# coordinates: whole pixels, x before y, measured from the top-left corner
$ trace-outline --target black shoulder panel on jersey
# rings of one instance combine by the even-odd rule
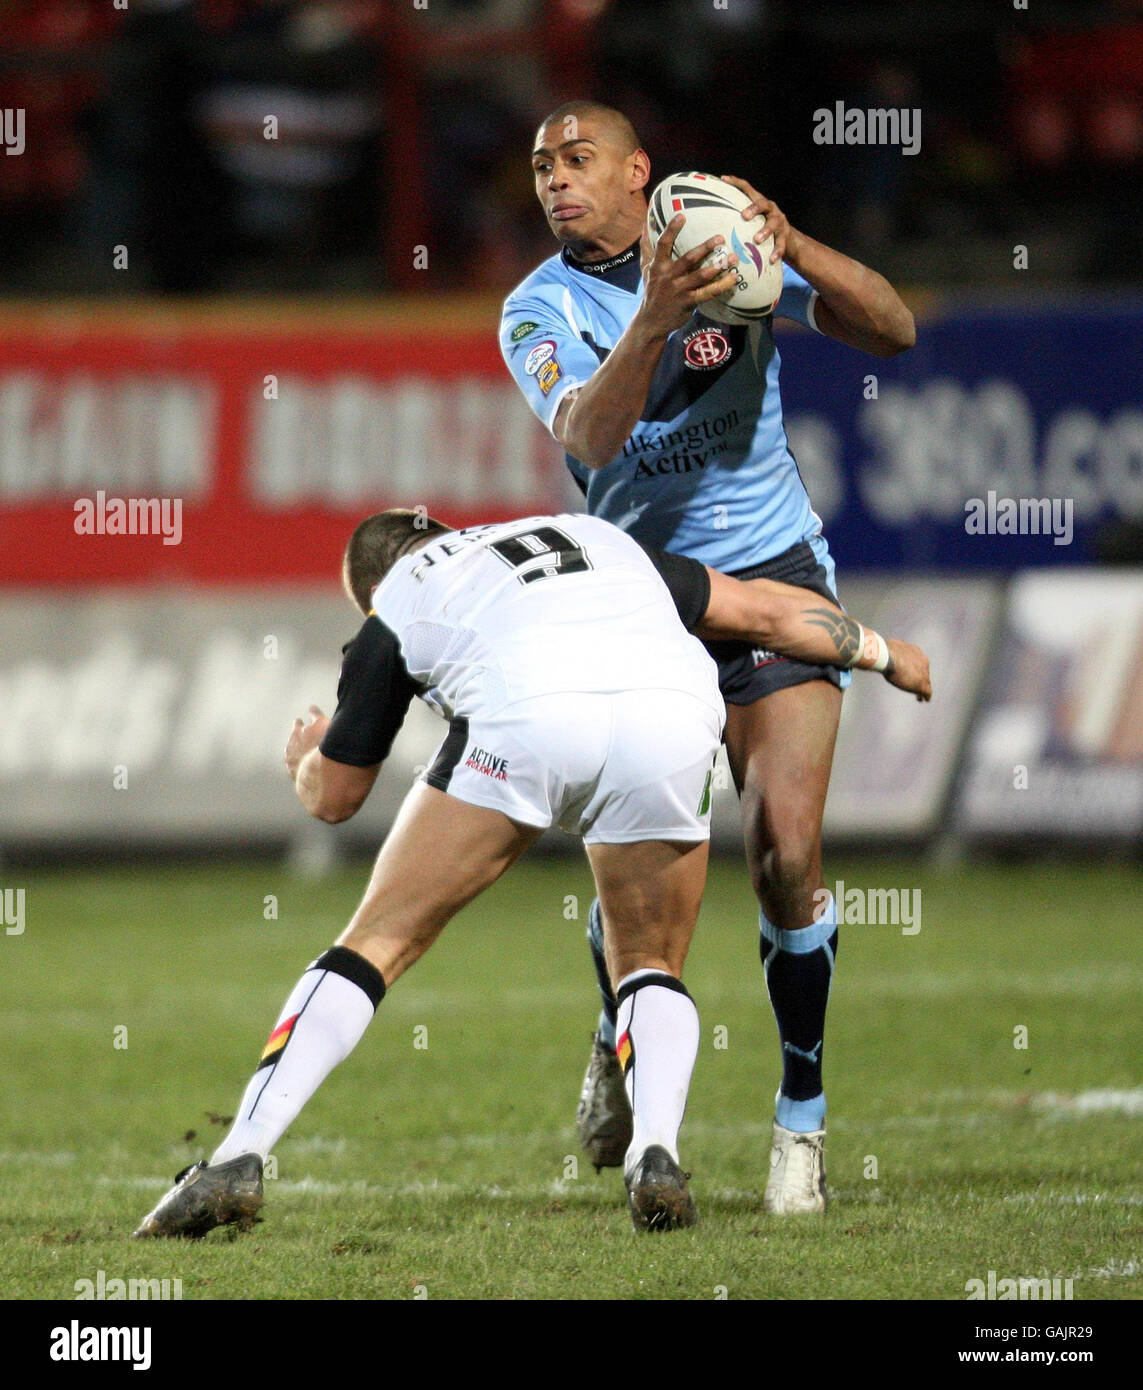
[[[685,325],[670,335],[656,369],[640,419],[642,423],[663,422],[675,419],[710,390],[726,372],[739,365],[743,356],[749,351],[748,326],[741,324],[730,325],[708,318],[697,309]],[[772,334],[767,330],[762,339],[758,369],[763,382],[774,349]]]
[[[568,470],[572,479],[585,499],[588,494],[588,486],[586,482],[580,478],[572,468],[568,462]],[[565,461],[571,461],[571,456],[565,453]]]
[[[371,767],[384,761],[403,722],[410,703],[419,690],[404,665],[396,635],[374,615],[367,618],[355,638],[346,646],[337,694],[338,704],[319,749],[330,760],[357,767]]]
[[[682,623],[688,632],[692,632],[705,615],[710,601],[710,577],[705,566],[696,560],[649,546],[643,545],[644,550],[668,587]]]
[[[590,331],[583,329],[580,333],[581,340],[595,353],[601,365],[606,361],[611,349],[602,346],[597,343]]]

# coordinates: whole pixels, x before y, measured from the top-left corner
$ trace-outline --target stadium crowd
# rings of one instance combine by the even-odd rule
[[[465,237],[433,274],[434,288],[506,288],[544,249],[535,228],[525,150],[542,89],[547,101],[588,94],[628,110],[663,171],[703,166],[748,173],[828,240],[875,259],[895,278],[940,285],[1005,274],[1000,246],[1036,241],[1032,275],[1092,282],[1138,279],[1142,252],[1132,235],[1143,184],[1143,5],[1140,0],[1050,0],[998,20],[995,6],[975,0],[910,7],[738,0],[723,9],[693,0],[440,0],[404,11],[376,0],[135,0],[122,10],[101,0],[0,0],[0,107],[26,112],[27,144],[20,158],[4,158],[0,192],[0,289],[7,293],[71,292],[370,291],[405,287],[392,217],[412,206],[414,239],[440,243],[464,203]],[[890,145],[815,147],[814,111],[840,100],[850,107],[920,109],[924,157],[912,160]],[[131,247],[130,273],[115,272],[110,247]]]

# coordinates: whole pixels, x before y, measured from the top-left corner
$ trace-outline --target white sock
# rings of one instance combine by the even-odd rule
[[[695,1004],[679,980],[660,971],[643,969],[626,976],[618,985],[617,1050],[634,1119],[633,1137],[625,1159],[628,1172],[648,1146],[659,1144],[678,1162],[677,1143],[699,1041],[699,1021]]]
[[[364,1033],[385,990],[381,973],[358,953],[341,946],[331,948],[309,966],[290,995],[263,1052],[262,1059],[246,1089],[232,1127],[209,1161],[214,1165],[253,1151],[265,1159],[273,1146],[332,1069],[352,1052]]]

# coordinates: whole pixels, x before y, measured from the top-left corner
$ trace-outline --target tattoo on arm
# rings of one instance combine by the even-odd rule
[[[850,617],[833,609],[828,608],[812,609],[805,616],[805,620],[809,625],[818,626],[828,633],[834,644],[841,665],[848,666],[858,655],[860,644],[860,629],[858,624]]]

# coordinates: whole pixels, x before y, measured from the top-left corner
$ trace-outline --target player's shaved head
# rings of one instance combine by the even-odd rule
[[[453,528],[426,515],[424,508],[416,510],[394,508],[368,517],[356,527],[346,547],[343,562],[343,583],[350,598],[363,613],[369,614],[373,592],[399,558],[417,545],[440,533],[445,533]]]
[[[599,261],[627,250],[639,237],[646,213],[645,187],[650,176],[650,162],[629,119],[623,113],[600,102],[585,99],[565,102],[552,110],[539,127],[531,157],[536,193],[554,236],[582,262]]]
[[[630,120],[621,112],[604,104],[589,100],[574,100],[563,103],[548,114],[540,124],[537,133],[537,147],[541,143],[544,132],[555,128],[560,131],[557,144],[580,139],[580,122],[590,121],[595,130],[624,156],[629,155],[641,148],[638,136]]]

